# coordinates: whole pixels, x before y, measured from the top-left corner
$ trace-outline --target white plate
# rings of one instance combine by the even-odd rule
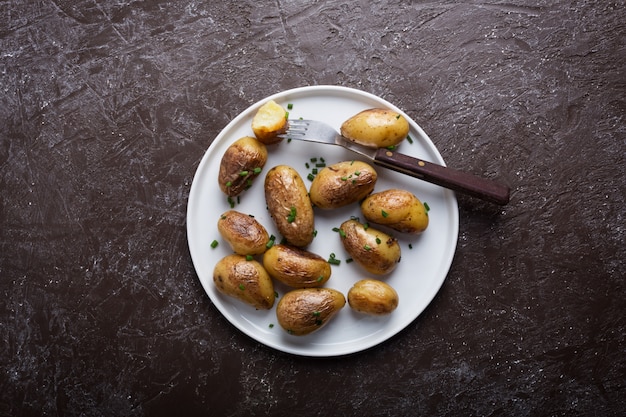
[[[458,205],[452,191],[376,166],[379,176],[375,192],[394,187],[409,190],[430,206],[428,229],[420,236],[412,237],[394,233],[401,245],[402,259],[395,271],[382,279],[397,290],[400,300],[398,308],[389,316],[373,317],[352,311],[347,304],[325,327],[307,336],[288,335],[277,323],[275,309],[260,311],[218,292],[213,283],[213,269],[217,261],[231,252],[227,243],[221,239],[217,229],[217,221],[220,215],[231,208],[226,196],[220,191],[217,181],[218,171],[222,156],[229,145],[240,137],[252,135],[251,121],[259,106],[271,99],[286,107],[292,104],[289,117],[321,120],[338,129],[342,122],[363,109],[375,107],[386,107],[402,113],[410,122],[412,143],[402,142],[399,151],[444,165],[443,159],[432,142],[421,128],[397,107],[376,96],[349,88],[333,86],[310,86],[281,92],[254,104],[228,124],[212,143],[199,164],[189,195],[187,218],[188,242],[192,259],[202,286],[218,310],[236,327],[259,342],[281,351],[304,356],[327,357],[354,353],[374,346],[392,337],[416,319],[432,300],[445,280],[455,252],[458,234]],[[308,249],[327,259],[333,252],[341,265],[332,266],[332,275],[326,286],[346,293],[357,280],[370,276],[355,263],[345,263],[348,256],[341,245],[338,233],[331,230],[352,216],[362,216],[357,204],[335,211],[316,211],[316,237]],[[263,172],[278,164],[288,164],[298,171],[308,186],[307,176],[312,170],[305,165],[312,157],[323,158],[327,164],[360,158],[355,154],[336,146],[294,141],[268,146],[269,157]],[[279,241],[280,237],[266,209],[263,188],[264,174],[260,174],[251,189],[242,194],[235,209],[254,216]],[[289,289],[277,283],[276,289],[280,297]],[[211,249],[212,240],[218,240],[219,246]]]

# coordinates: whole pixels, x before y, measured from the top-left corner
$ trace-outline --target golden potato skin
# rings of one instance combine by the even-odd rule
[[[327,288],[308,288],[293,290],[285,294],[279,301],[276,308],[276,313],[279,325],[290,334],[298,336],[306,335],[318,330],[326,325],[345,305],[346,301],[344,295],[340,292],[336,290]]]
[[[265,178],[265,193],[266,203],[270,214],[279,232],[289,244],[299,247],[304,247],[310,244],[314,236],[314,211],[305,184],[296,170],[286,165],[279,165],[270,169]]]
[[[392,272],[400,261],[401,257],[401,252],[400,247],[396,239],[385,233],[371,227],[367,227],[355,219],[351,219],[341,224],[340,229],[340,238],[345,249],[356,263],[360,265],[367,271],[372,274],[379,275],[384,275]]]
[[[276,244],[267,250],[263,257],[263,265],[271,277],[293,288],[306,288],[319,287],[328,281],[331,275],[331,268],[329,263],[325,259],[318,255],[300,248],[290,246],[281,244]]]
[[[218,221],[218,231],[222,237],[231,247],[235,253],[242,255],[256,255],[264,253],[267,248],[267,244],[269,240],[269,235],[265,228],[255,218],[250,215],[233,210],[229,210],[221,215]]]
[[[423,203],[414,195],[406,190],[396,189],[391,189],[372,194],[365,199],[361,204],[361,210],[365,218],[370,222],[387,226],[397,231],[412,234],[420,234],[428,227],[429,219],[427,212]]]
[[[273,307],[275,299],[275,293],[272,279],[260,263],[255,260],[247,260],[245,256],[235,254],[228,255],[219,261],[214,268],[213,278],[215,286],[220,292],[229,296],[234,297],[258,309],[269,309]]]
[[[311,202],[317,207],[324,209],[333,209],[345,206],[361,200],[373,191],[377,180],[377,173],[373,167],[365,162],[355,160],[353,161],[345,161],[330,165],[324,168],[316,175],[311,184],[309,191]]]
[[[252,185],[252,181],[257,177],[267,160],[268,153],[265,145],[252,137],[247,136],[239,139],[229,146],[222,157],[220,164],[218,178],[218,183],[221,190],[228,196],[233,197],[238,195]]]
[[[385,148],[391,146],[395,146],[405,139],[409,132],[409,124],[405,117],[398,113],[388,109],[376,108],[372,108],[363,111],[355,115],[343,123],[340,129],[342,135],[349,140],[369,147],[378,148]]]
[[[382,281],[373,279],[363,279],[354,284],[348,292],[347,298],[350,306],[353,310],[372,315],[384,315],[389,314],[397,308],[399,301],[398,295],[394,288]]]
[[[283,107],[274,101],[270,100],[262,105],[257,111],[253,118],[251,127],[256,138],[261,142],[268,145],[280,142],[282,138],[277,136],[287,131],[288,126],[287,113]]]

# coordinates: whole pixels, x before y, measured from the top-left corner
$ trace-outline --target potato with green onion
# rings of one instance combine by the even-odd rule
[[[264,186],[266,203],[270,214],[279,232],[289,244],[299,247],[305,247],[311,243],[314,237],[314,211],[306,187],[299,173],[291,167],[286,165],[277,165],[270,169],[266,174]]]
[[[283,295],[277,304],[276,311],[278,322],[282,328],[292,335],[300,336],[309,334],[322,328],[344,307],[346,302],[345,297],[342,293],[336,290],[327,288],[307,288],[293,290]]]
[[[365,218],[370,222],[389,227],[400,232],[412,234],[419,234],[426,230],[429,223],[429,219],[425,205],[413,194],[409,191],[398,189],[390,189],[372,194],[365,199],[361,204],[361,210]]]
[[[374,148],[385,148],[397,145],[406,138],[409,132],[409,124],[405,117],[398,113],[389,109],[377,108],[371,108],[363,111],[351,117],[342,124],[340,130],[342,136],[349,140],[362,145]]]
[[[361,223],[355,219],[351,219],[341,224],[339,232],[342,244],[353,260],[371,274],[380,275],[388,274],[394,270],[400,261],[401,257],[401,250],[398,241],[390,235]]]
[[[281,244],[276,244],[267,250],[263,257],[263,265],[271,277],[293,288],[304,288],[319,287],[328,281],[331,275],[331,268],[329,264],[325,259],[318,255],[309,251],[299,248]]]
[[[372,166],[364,162],[356,160],[344,161],[324,167],[315,177],[312,182],[309,190],[311,202],[317,207],[321,209],[333,209],[345,206],[359,201],[371,193],[374,189],[377,179],[377,173]]]
[[[225,257],[218,261],[214,268],[213,279],[215,285],[219,292],[242,301],[260,310],[262,309],[266,310],[273,307],[275,299],[275,293],[272,279],[260,263],[253,259],[242,255],[233,254]]]
[[[221,190],[229,197],[235,197],[252,186],[253,181],[261,172],[267,160],[268,155],[266,146],[253,137],[246,136],[237,140],[228,147],[221,159],[218,176],[218,183]]]
[[[395,289],[388,284],[379,280],[371,279],[364,279],[355,283],[348,292],[347,298],[350,306],[353,310],[372,315],[382,315],[389,314],[396,309],[399,303],[399,298]]]

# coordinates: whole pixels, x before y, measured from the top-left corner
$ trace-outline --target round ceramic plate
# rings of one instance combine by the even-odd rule
[[[332,274],[325,286],[339,290],[345,295],[354,283],[363,278],[379,278],[395,288],[399,295],[399,307],[387,316],[371,316],[353,311],[348,304],[323,328],[307,336],[292,336],[277,324],[275,306],[270,310],[256,310],[240,301],[219,293],[213,283],[213,269],[218,260],[233,252],[217,231],[217,222],[221,214],[231,208],[231,203],[218,187],[217,178],[221,159],[228,146],[243,136],[252,136],[251,121],[259,106],[271,99],[288,109],[290,117],[324,121],[339,130],[341,123],[365,108],[384,107],[401,113],[409,120],[411,142],[406,140],[397,148],[401,152],[443,165],[444,161],[433,143],[417,123],[392,104],[378,97],[355,89],[333,86],[312,86],[288,90],[266,98],[251,106],[228,124],[211,144],[201,161],[193,180],[188,201],[187,222],[188,242],[193,262],[201,284],[216,307],[235,327],[261,343],[281,351],[304,356],[327,357],[354,353],[377,345],[395,335],[416,319],[432,300],[445,280],[455,252],[458,234],[458,206],[453,192],[411,177],[375,166],[379,176],[374,192],[396,187],[409,190],[429,206],[429,225],[426,231],[417,237],[394,233],[401,245],[402,259],[393,273],[383,277],[371,276],[354,262],[346,263],[348,256],[341,244],[339,234],[332,230],[352,216],[361,217],[358,204],[331,211],[316,210],[315,225],[317,235],[308,250],[328,259],[332,253],[341,264],[332,266]],[[268,161],[251,188],[235,199],[233,209],[254,216],[270,233],[281,239],[266,208],[263,189],[264,173],[277,164],[285,164],[297,169],[306,184],[311,185],[307,177],[314,167],[313,158],[328,164],[363,158],[338,146],[284,140],[280,144],[268,146]],[[276,282],[275,288],[279,298],[290,289]],[[211,244],[215,239],[220,243],[214,249]]]

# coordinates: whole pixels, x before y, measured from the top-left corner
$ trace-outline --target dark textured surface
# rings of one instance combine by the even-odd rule
[[[619,416],[626,407],[625,236],[625,1],[408,1],[370,2],[278,0],[261,6],[257,1],[0,0],[0,416],[284,415]],[[198,282],[188,253],[185,228],[186,203],[194,171],[211,140],[235,115],[263,97],[293,87],[315,84],[345,85],[374,93],[404,109],[428,132],[449,165],[501,180],[512,187],[512,202],[503,209],[460,197],[460,232],[457,253],[443,288],[424,314],[400,334],[377,348],[345,358],[311,359],[290,356],[266,348],[237,331],[214,308]]]

